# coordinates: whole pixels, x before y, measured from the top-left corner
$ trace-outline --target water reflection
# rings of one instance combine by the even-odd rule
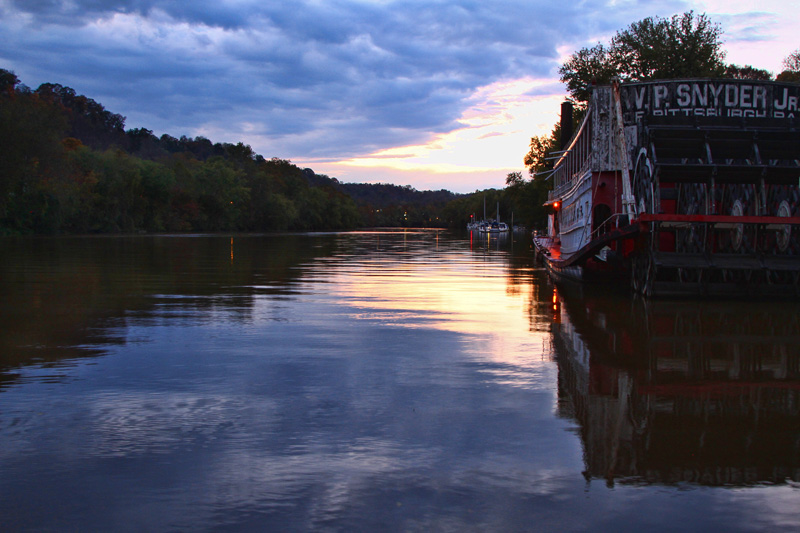
[[[8,296],[2,304],[0,372],[7,380],[0,393],[0,529],[9,530],[485,531],[663,529],[673,518],[690,530],[759,530],[795,523],[797,491],[788,484],[743,491],[696,491],[688,497],[661,484],[587,483],[582,475],[647,480],[639,464],[657,472],[653,440],[676,424],[663,424],[660,399],[648,408],[618,400],[640,390],[674,383],[675,379],[642,381],[642,375],[664,373],[649,361],[663,351],[654,333],[644,336],[627,322],[662,324],[659,312],[648,318],[621,300],[555,298],[545,272],[533,266],[526,246],[474,247],[468,239],[433,231],[377,231],[327,235],[148,237],[0,240],[0,292]],[[589,416],[599,412],[610,420],[621,408],[634,421],[647,412],[644,445],[640,426]],[[740,366],[734,381],[771,382],[752,365]],[[787,363],[781,382],[789,383],[794,368]],[[794,359],[793,345],[786,343],[787,362]]]
[[[325,295],[326,301],[340,300],[355,308],[377,305],[381,309],[369,316],[403,323],[406,327],[444,322],[461,331],[480,330],[489,309],[499,315],[504,297],[495,293],[497,282],[506,286],[507,295],[530,301],[531,257],[508,250],[509,239],[502,246],[467,250],[462,239],[441,238],[441,230],[383,230],[333,234],[291,235],[99,237],[0,239],[0,384],[15,377],[14,369],[31,364],[39,365],[103,354],[108,348],[128,342],[128,328],[211,324],[223,317],[246,324],[264,320],[284,322],[292,318],[288,303],[305,294]]]
[[[0,512],[10,529],[84,529],[189,530],[205,529],[348,530],[469,529],[476,521],[489,529],[520,529],[526,513],[506,514],[506,501],[519,492],[547,500],[564,484],[564,472],[576,472],[576,448],[548,437],[573,424],[553,417],[555,372],[546,350],[547,328],[538,327],[533,338],[529,328],[530,264],[505,250],[476,253],[464,241],[429,232],[362,232],[353,234],[276,237],[147,237],[5,243],[2,284],[25,319],[19,322],[28,347],[21,351],[16,332],[4,331],[3,368],[18,375],[0,393],[0,471]],[[36,289],[49,295],[50,306],[28,300]],[[54,371],[62,376],[56,383],[44,377]],[[104,355],[88,359],[83,351]]]
[[[470,248],[474,250],[502,250],[517,240],[514,235],[509,232],[497,233],[481,232],[477,230],[468,231]]]
[[[598,291],[579,291],[568,286],[555,299],[554,341],[559,369],[559,388],[566,414],[579,420],[585,449],[586,475],[614,481],[671,483],[688,482],[706,485],[743,485],[768,482],[777,483],[800,479],[800,305],[790,303],[677,301],[635,301]]]
[[[319,236],[309,248],[302,240],[290,235],[277,236],[247,236],[247,245],[239,246],[236,237],[197,236],[193,237],[100,237],[1,239],[0,244],[0,368],[0,386],[17,377],[13,369],[30,364],[52,364],[74,358],[103,354],[108,347],[125,342],[125,330],[130,324],[155,323],[165,320],[190,323],[214,320],[213,310],[221,310],[248,321],[257,295],[292,296],[299,267],[317,257],[336,253],[337,242],[334,236]]]

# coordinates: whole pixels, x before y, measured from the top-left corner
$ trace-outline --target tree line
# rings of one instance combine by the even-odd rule
[[[107,111],[101,104],[64,86],[47,83],[33,91],[20,83],[15,74],[0,69],[0,144],[4,150],[0,163],[0,234],[207,231],[254,231],[335,229],[356,227],[360,222],[358,207],[350,197],[331,186],[311,187],[303,176],[303,170],[283,159],[264,159],[245,144],[214,143],[202,137],[191,138],[157,137],[146,128],[124,130],[124,117]]]
[[[284,159],[263,157],[244,144],[215,143],[203,137],[156,136],[146,128],[125,129],[125,117],[106,110],[103,105],[64,86],[47,82],[34,90],[23,85],[14,73],[0,68],[0,235],[26,234],[251,231],[306,231],[348,229],[365,226],[444,226],[443,206],[458,195],[444,191],[423,191],[391,185],[344,184],[308,168],[302,169]]]

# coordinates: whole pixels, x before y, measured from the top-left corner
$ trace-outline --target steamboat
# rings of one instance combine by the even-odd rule
[[[555,279],[616,280],[629,283],[633,291],[646,296],[684,294],[800,295],[800,84],[743,80],[690,79],[612,84],[596,87],[583,119],[573,135],[572,103],[562,103],[561,122],[563,145],[551,175],[554,185],[545,204],[552,207],[546,234],[534,234],[534,245]]]

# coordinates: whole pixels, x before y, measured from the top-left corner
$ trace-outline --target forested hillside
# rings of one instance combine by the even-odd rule
[[[124,117],[107,111],[101,104],[58,84],[44,84],[34,91],[26,88],[11,71],[0,70],[0,146],[4,147],[0,163],[0,234],[187,231],[235,231],[306,230],[350,228],[360,225],[360,217],[353,199],[332,187],[310,187],[301,169],[283,159],[265,159],[243,144],[215,144],[204,138],[175,138],[165,134],[158,138],[147,129],[124,130]]]
[[[461,220],[445,217],[445,207],[455,200],[465,196],[445,190],[431,191],[419,191],[411,187],[384,183],[371,184],[357,183],[342,183],[335,179],[321,174],[315,174],[312,169],[306,168],[304,174],[311,185],[331,186],[350,196],[358,205],[364,225],[375,227],[396,226],[419,227],[445,227],[449,225],[461,227]]]
[[[215,143],[205,138],[158,136],[144,128],[125,130],[125,118],[107,110],[99,103],[62,85],[46,83],[31,91],[13,73],[0,68],[0,234],[217,231],[251,231],[347,229],[367,225],[443,226],[440,212],[445,203],[456,196],[446,191],[424,192],[400,186],[344,184],[279,158],[266,159],[244,144]]]

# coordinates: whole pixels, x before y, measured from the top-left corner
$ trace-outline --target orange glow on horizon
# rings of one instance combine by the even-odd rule
[[[499,81],[477,89],[471,97],[458,120],[461,127],[445,133],[434,133],[420,143],[387,148],[348,159],[333,161],[307,162],[326,174],[337,175],[340,179],[361,174],[367,171],[393,175],[405,174],[419,181],[418,175],[434,176],[439,175],[440,179],[455,180],[471,174],[479,181],[488,181],[482,174],[491,173],[499,183],[511,171],[524,171],[521,158],[528,151],[531,136],[547,132],[558,119],[558,111],[563,94],[531,95],[538,89],[555,81],[527,78]]]

